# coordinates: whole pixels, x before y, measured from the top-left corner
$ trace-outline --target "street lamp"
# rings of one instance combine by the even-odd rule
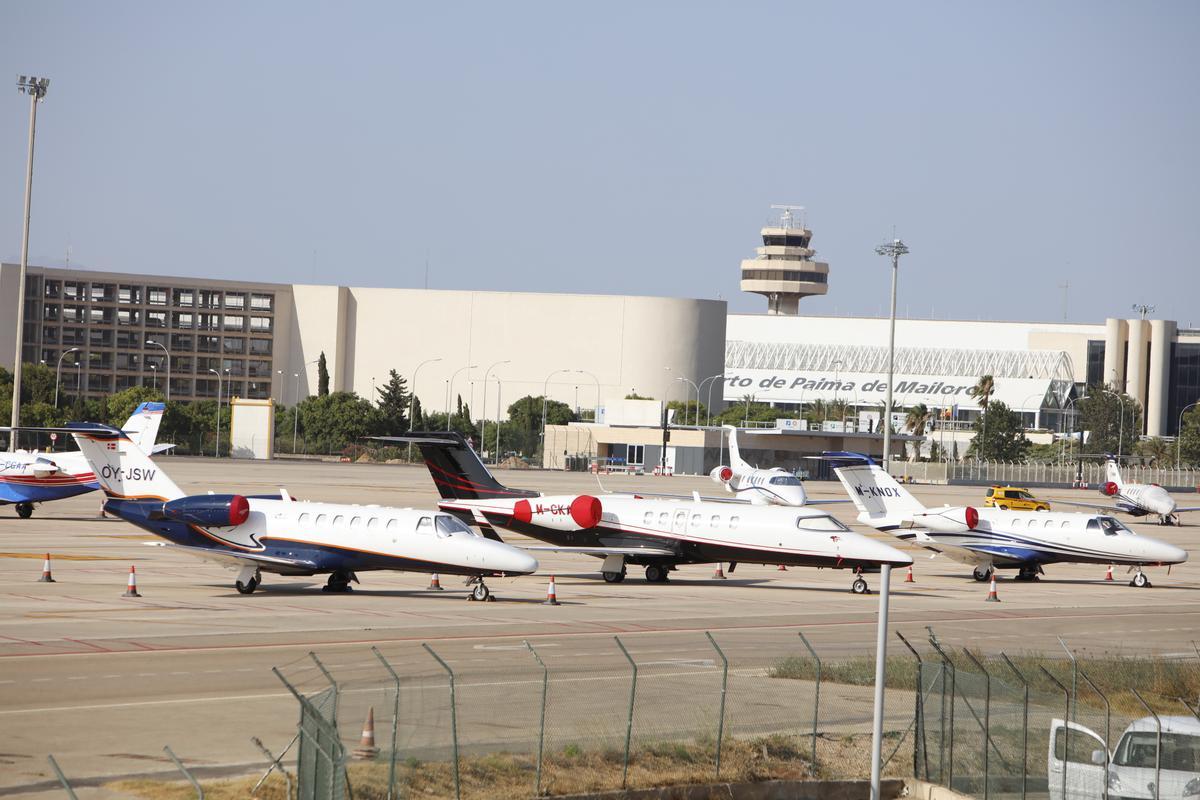
[[[696,420],[696,425],[698,426],[699,387],[692,381],[685,377],[677,377],[676,380],[688,383],[691,386],[696,389],[697,397]],[[685,399],[685,407],[684,424],[687,425],[687,416],[686,407],[687,403],[690,399],[690,393]]]
[[[706,382],[711,382],[706,397],[706,426],[711,425],[711,393],[716,379],[724,377],[722,372],[714,375],[706,377],[700,382],[699,386],[703,387]]]
[[[59,388],[61,377],[61,367],[63,358],[70,353],[79,351],[79,348],[73,347],[62,353],[58,360],[56,368],[56,377],[55,400],[54,405],[57,410],[59,403]],[[75,361],[78,363],[78,356]]]
[[[285,390],[285,387],[283,383],[283,370],[276,370],[276,375],[279,376],[280,390],[281,396]],[[272,387],[272,395],[274,391],[274,384]]]
[[[299,382],[300,372],[292,373],[296,381],[293,410],[294,425],[293,436],[293,456],[296,452],[298,432],[299,402]],[[319,363],[320,359],[308,362],[302,366],[302,371],[308,366]]]
[[[889,468],[891,429],[890,420],[893,394],[895,322],[896,312],[896,293],[899,257],[910,252],[905,244],[898,238],[891,242],[877,247],[875,251],[878,255],[890,257],[892,262],[892,270],[888,359],[888,374],[884,413],[883,454],[883,466],[885,471]]]
[[[21,75],[17,82],[18,91],[30,95],[30,111],[27,162],[22,239],[17,297],[15,352],[10,426],[15,429],[19,424],[22,377],[25,288],[27,270],[32,183],[37,104],[44,99],[48,89],[49,79]],[[9,437],[9,450],[15,452],[17,445],[18,431],[12,430]]]
[[[559,373],[571,372],[573,370],[565,369],[557,369],[548,374],[544,382],[543,401],[541,420],[542,427],[540,436],[542,449],[543,467],[545,464],[545,458],[546,452],[545,439],[546,421],[547,405],[548,383],[550,378]]]
[[[450,400],[452,393],[453,384],[458,374],[466,370],[479,367],[477,365],[469,365],[461,367],[453,373],[447,383],[446,400],[447,431],[450,431],[451,427],[450,423],[451,419],[450,412]]]
[[[590,376],[594,381],[596,385],[596,401],[593,416],[593,423],[597,422],[598,413],[600,401],[600,386],[599,381],[596,375],[586,370],[580,369],[576,369],[575,372]]]
[[[146,346],[156,346],[162,349],[166,356],[166,365],[167,369],[166,380],[166,389],[165,396],[167,402],[170,402],[171,359],[169,350],[162,344],[151,340],[146,340]]]
[[[1179,415],[1176,438],[1177,444],[1177,461],[1176,470],[1181,469],[1181,453],[1182,425],[1182,417],[1187,410],[1195,406],[1200,405],[1200,400],[1188,404],[1182,409]]]
[[[1118,447],[1117,463],[1120,465],[1123,453],[1123,433],[1124,411],[1124,399],[1122,395],[1110,390],[1101,388],[1101,391],[1112,395],[1119,401],[1120,407],[1119,424]]]
[[[505,364],[510,364],[512,360],[502,360],[492,364],[486,369],[483,381],[483,396],[481,402],[481,422],[480,429],[481,443],[483,440],[483,430],[486,419],[486,400],[488,379],[491,371],[494,367]],[[499,426],[499,417],[497,414],[496,424]]]
[[[219,457],[219,448],[221,424],[222,400],[222,390],[221,392],[222,380],[221,373],[214,369],[209,368],[208,372],[216,375],[218,379],[218,402],[216,410],[217,414],[216,443],[214,457]]]
[[[150,368],[152,371],[152,388],[157,389],[157,369],[156,365],[151,364]]]

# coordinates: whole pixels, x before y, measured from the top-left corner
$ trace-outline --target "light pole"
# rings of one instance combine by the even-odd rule
[[[497,421],[496,428],[496,453],[492,463],[499,465],[500,451],[500,415],[501,403],[502,387],[500,379],[497,376],[497,382],[496,417]]]
[[[10,426],[15,429],[19,424],[23,353],[23,340],[25,289],[28,254],[32,183],[37,104],[44,99],[48,89],[49,79],[21,75],[17,81],[18,91],[30,95],[30,113],[22,240],[17,297],[15,352]],[[9,436],[9,450],[16,452],[18,433],[14,429]]]
[[[1182,409],[1179,415],[1176,438],[1177,444],[1177,461],[1176,470],[1181,469],[1181,442],[1183,430],[1182,429],[1182,418],[1187,409],[1200,405],[1200,400],[1188,404]]]
[[[1123,454],[1123,433],[1124,411],[1124,400],[1122,395],[1107,389],[1101,389],[1101,391],[1112,395],[1118,400],[1120,407],[1117,462],[1120,466]]]
[[[693,382],[687,378],[683,377],[677,377],[676,380],[688,383],[691,387],[695,389],[697,394],[696,420],[696,424],[698,427],[699,397],[699,388],[696,383]],[[691,394],[689,394],[685,400],[685,409],[684,424],[687,425],[687,419],[686,406]]]
[[[480,429],[481,443],[483,440],[483,431],[486,420],[486,402],[487,386],[490,373],[497,365],[510,364],[512,360],[503,360],[494,363],[489,366],[485,372],[483,383],[483,396],[481,402],[481,422]],[[499,416],[498,415],[496,421],[497,427],[499,424]]]
[[[891,428],[890,420],[893,394],[895,325],[898,267],[899,257],[910,252],[905,244],[898,238],[891,242],[877,247],[875,251],[878,255],[890,257],[892,262],[892,269],[888,360],[888,374],[884,413],[883,454],[882,458],[884,470],[888,469],[890,458]]]
[[[56,368],[56,377],[55,400],[54,404],[56,409],[59,407],[59,387],[61,379],[61,367],[63,358],[70,353],[79,351],[79,348],[75,347],[62,353],[58,360]],[[78,356],[75,361],[78,362]]]
[[[723,373],[719,373],[714,375],[706,377],[700,382],[699,386],[703,387],[706,382],[710,382],[709,388],[706,397],[706,427],[711,424],[711,394],[713,386],[715,386],[715,380],[723,377]]]
[[[447,431],[451,431],[450,399],[452,394],[453,384],[458,374],[466,370],[479,367],[477,365],[469,365],[461,367],[453,373],[447,383],[446,400]]]
[[[559,373],[571,372],[573,370],[565,369],[557,369],[548,374],[544,382],[543,401],[543,405],[541,417],[541,432],[540,436],[542,452],[543,466],[545,466],[546,456],[546,446],[545,439],[546,421],[547,405],[548,383],[550,378]]]
[[[596,402],[593,414],[593,423],[597,422],[598,412],[600,401],[600,384],[596,375],[586,370],[580,369],[576,369],[575,372],[590,376],[594,381],[596,385]]]
[[[151,340],[146,340],[146,346],[156,346],[162,349],[166,356],[166,365],[167,369],[166,380],[166,388],[165,397],[167,402],[170,402],[171,359],[169,350],[162,344]]]
[[[285,390],[285,386],[283,382],[283,370],[276,370],[276,375],[279,376],[280,391],[282,395]],[[272,390],[272,396],[274,391],[274,384]]]
[[[222,401],[222,380],[221,373],[214,369],[209,368],[208,372],[216,375],[218,379],[218,401],[216,409],[217,413],[216,442],[214,457],[219,457],[219,450],[221,423]]]
[[[156,365],[151,364],[150,367],[152,371],[152,388],[157,390],[157,369]]]

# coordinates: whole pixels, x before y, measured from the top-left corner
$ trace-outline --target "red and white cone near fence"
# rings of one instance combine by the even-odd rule
[[[716,569],[713,575],[712,574],[712,579],[726,580],[726,576],[723,571],[722,564],[718,562]]]
[[[907,569],[906,576],[904,582],[907,583],[914,583],[915,581],[913,574],[913,568],[910,564]]]
[[[1106,581],[1114,581],[1113,572],[1113,566],[1108,564],[1106,575],[1104,579]]]
[[[997,591],[997,585],[995,571],[993,570],[991,577],[989,592],[986,601],[989,602],[1000,602]]]
[[[379,751],[375,744],[374,723],[373,706],[369,708],[367,717],[364,723],[360,744],[353,752],[353,757],[358,760],[374,760],[378,755]]]
[[[553,575],[549,576],[549,581],[547,589],[547,597],[543,604],[553,605],[557,605],[559,604],[557,600],[556,591],[555,579]]]
[[[46,552],[43,567],[42,574],[38,582],[55,582],[51,573],[51,565],[50,554]]]
[[[127,585],[127,589],[123,595],[125,597],[141,597],[137,589],[136,570],[135,566],[131,565]]]
[[[438,573],[432,573],[430,583],[426,590],[435,591],[442,591],[443,589],[440,583],[440,579]]]
[[[778,565],[777,571],[787,571],[787,569],[785,565],[779,564],[781,565]]]

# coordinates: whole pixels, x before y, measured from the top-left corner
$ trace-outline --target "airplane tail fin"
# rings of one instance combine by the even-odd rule
[[[370,438],[381,441],[417,444],[442,499],[477,499],[535,497],[540,494],[534,491],[508,488],[498,482],[459,433],[451,431],[439,432],[415,432],[401,436],[378,436]]]
[[[730,466],[736,469],[747,469],[751,467],[740,457],[739,447],[737,441],[737,428],[734,426],[727,425],[723,427],[729,431],[728,438],[728,446],[730,458]]]
[[[1120,471],[1116,459],[1110,456],[1106,463],[1106,482],[1115,483],[1119,490],[1123,483]]]
[[[880,530],[891,530],[911,520],[914,515],[926,511],[925,507],[905,489],[889,474],[865,455],[850,453],[827,453],[822,456],[828,460],[853,462],[845,466],[836,467],[835,472],[859,512],[858,520]]]
[[[158,402],[144,402],[138,406],[123,427],[123,431],[127,434],[130,440],[144,453],[151,454],[154,448],[165,408],[165,404]]]
[[[71,433],[106,495],[116,499],[151,499],[172,500],[186,495],[124,432],[111,427],[90,423],[70,423],[65,430]]]

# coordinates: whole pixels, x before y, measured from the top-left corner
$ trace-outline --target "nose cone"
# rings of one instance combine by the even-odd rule
[[[1151,498],[1152,511],[1162,515],[1166,515],[1174,513],[1176,508],[1176,502],[1165,489],[1159,487],[1155,487],[1155,491],[1152,493]]]
[[[842,557],[848,560],[878,563],[879,565],[888,564],[894,566],[907,566],[913,563],[911,556],[888,544],[863,536],[854,534],[854,541],[848,541],[843,538],[840,550]]]
[[[488,551],[484,555],[484,566],[493,571],[514,574],[531,574],[538,569],[539,563],[533,556],[522,550],[499,542],[487,541]]]
[[[1184,549],[1168,543],[1155,541],[1150,549],[1152,555],[1152,559],[1155,563],[1172,564],[1179,564],[1188,561],[1188,553]]]

